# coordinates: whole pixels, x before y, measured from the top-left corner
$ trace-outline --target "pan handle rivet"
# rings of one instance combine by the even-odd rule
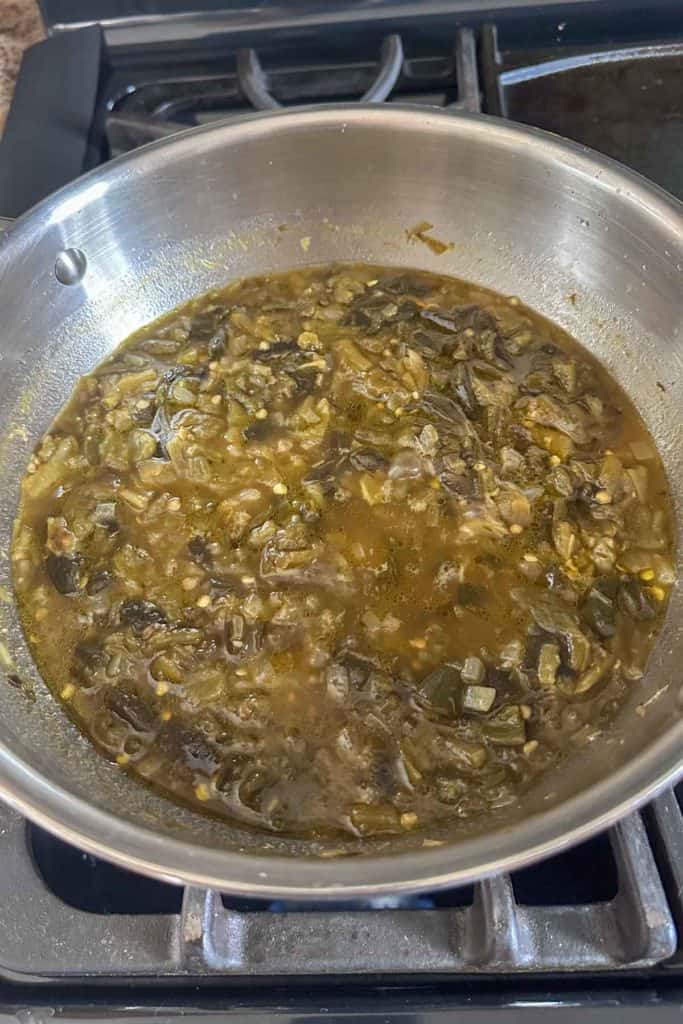
[[[73,285],[79,283],[82,279],[85,273],[87,266],[87,260],[85,254],[79,248],[69,248],[59,252],[56,258],[54,270],[56,278],[62,285]]]

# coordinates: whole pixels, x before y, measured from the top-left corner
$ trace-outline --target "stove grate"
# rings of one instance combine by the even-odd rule
[[[557,906],[551,891],[543,904],[537,896],[525,904],[525,892],[539,892],[533,877],[522,885],[523,872],[492,878],[453,892],[332,907],[236,900],[192,887],[181,890],[144,880],[103,864],[36,830],[12,810],[0,806],[0,976],[17,981],[37,978],[72,982],[82,978],[148,977],[161,981],[215,976],[252,978],[293,975],[424,976],[625,971],[675,961],[677,938],[674,915],[681,921],[680,897],[671,911],[641,815],[635,813],[572,856],[594,859],[596,873],[615,873],[607,887],[587,894],[591,901],[568,903],[557,873]],[[680,872],[683,823],[676,799],[668,793],[652,806],[657,841],[674,870]],[[85,892],[80,900],[59,896],[59,874],[71,872],[75,887],[102,884],[125,894],[122,907],[101,904]],[[553,871],[553,860],[525,872]],[[51,851],[56,860],[51,873],[44,867]],[[91,880],[97,864],[101,871],[99,884]],[[607,841],[612,853],[605,857]]]

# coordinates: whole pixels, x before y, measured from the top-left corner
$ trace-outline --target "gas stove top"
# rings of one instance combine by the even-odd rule
[[[0,970],[18,980],[31,976],[62,983],[75,979],[152,978],[163,981],[228,977],[236,981],[258,978],[343,975],[358,978],[417,979],[463,975],[492,979],[553,972],[558,975],[632,973],[652,968],[671,970],[678,943],[674,917],[683,905],[677,896],[670,903],[663,885],[663,872],[676,873],[677,843],[683,842],[683,821],[676,797],[667,793],[648,810],[650,833],[637,813],[603,835],[530,868],[445,892],[333,905],[318,905],[260,901],[154,882],[106,864],[67,845],[4,809],[0,821],[0,860],[5,867],[0,885]]]
[[[449,892],[361,904],[326,907],[250,901],[151,881],[102,863],[35,828],[10,809],[0,808],[0,1014],[14,1019],[203,1016],[216,1012],[257,1021],[357,1019],[440,1021],[467,1012],[466,1020],[526,1020],[551,1011],[554,1020],[642,1018],[643,1012],[672,1021],[683,999],[683,823],[679,796],[672,790],[603,835],[531,868]],[[629,164],[683,198],[683,20],[680,2],[580,0],[558,4],[504,0],[423,0],[359,0],[342,4],[169,0],[42,0],[50,37],[28,53],[0,151],[0,214],[16,216],[44,195],[106,159],[189,126],[289,104],[345,100],[416,103],[508,117],[565,134]]]
[[[678,796],[670,791],[605,834],[532,867],[455,890],[400,899],[322,907],[247,900],[148,880],[97,860],[31,825],[9,808],[0,810],[0,1013],[24,1020],[126,1017],[163,1019],[212,1013],[268,1020],[399,1020],[406,1016],[423,1024],[464,1009],[481,1014],[468,1019],[528,1020],[530,1014],[552,1008],[576,1014],[562,1019],[610,1020],[610,1008],[639,1021],[644,1008],[662,1020],[673,1020],[683,991],[683,816]]]

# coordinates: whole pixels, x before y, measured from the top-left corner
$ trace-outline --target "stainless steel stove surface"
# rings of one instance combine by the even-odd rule
[[[409,1020],[426,1024],[447,1019],[522,1021],[545,1013],[553,1020],[677,1019],[683,1000],[683,818],[678,796],[670,791],[608,833],[531,868],[461,889],[372,904],[315,907],[230,899],[219,894],[154,882],[96,861],[0,807],[0,1019],[135,1017],[139,1019],[226,1016],[253,1021]],[[47,193],[98,162],[185,127],[283,104],[357,99],[428,104],[510,117],[565,134],[628,163],[683,198],[683,9],[679,1],[639,3],[591,0],[552,4],[513,0],[451,0],[297,3],[190,1],[42,0],[51,37],[32,51],[22,73],[0,153],[0,214],[16,215]]]

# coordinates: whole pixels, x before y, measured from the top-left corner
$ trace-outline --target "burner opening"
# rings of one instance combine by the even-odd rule
[[[94,914],[122,914],[131,915],[180,914],[183,892],[182,888],[143,877],[100,860],[71,846],[34,825],[28,824],[27,841],[34,863],[47,886],[59,899],[72,908]]]
[[[555,856],[512,874],[513,890],[518,903],[529,906],[559,906],[600,903],[612,900],[616,895],[618,887],[618,872],[608,835],[604,833],[592,839]]]
[[[222,894],[221,899],[224,908],[237,912],[276,913],[338,912],[343,911],[412,910],[446,908],[460,908],[472,905],[474,898],[474,889],[472,885],[468,885],[435,893],[380,897],[373,899],[359,899],[344,901],[325,902],[252,899]]]

